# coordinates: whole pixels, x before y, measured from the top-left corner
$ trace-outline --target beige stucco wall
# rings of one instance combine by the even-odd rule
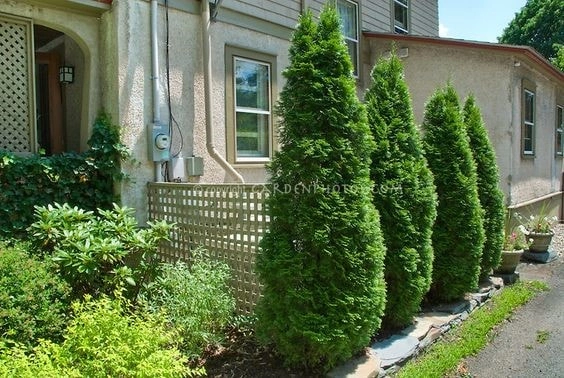
[[[148,153],[147,130],[153,119],[152,98],[150,28],[150,2],[132,0],[120,0],[103,16],[102,39],[105,50],[103,57],[103,105],[122,128],[122,139],[132,154],[132,160],[123,164],[123,170],[130,178],[119,187],[123,205],[135,208],[139,219],[145,221],[147,214],[146,182],[155,181],[155,166],[149,159]],[[171,104],[173,115],[177,122],[173,127],[172,150],[186,157],[194,155],[204,157],[204,175],[191,180],[205,183],[220,183],[234,181],[209,155],[206,146],[202,39],[200,15],[172,8],[169,10],[170,28],[170,46]],[[212,117],[215,147],[222,156],[226,156],[225,89],[225,45],[231,45],[277,56],[279,70],[275,73],[280,83],[281,70],[287,63],[286,53],[288,46],[288,41],[227,23],[217,22],[211,25],[212,83]],[[169,115],[166,95],[165,20],[163,7],[159,6],[158,24],[160,104],[161,122],[168,123]],[[264,182],[266,178],[265,166],[261,165],[256,168],[242,167],[237,168],[247,182]],[[183,137],[181,144],[179,129]]]
[[[28,18],[32,20],[34,24],[42,25],[63,32],[74,41],[73,47],[80,49],[83,55],[83,72],[80,73],[82,82],[81,90],[76,95],[81,97],[82,106],[79,110],[80,114],[80,125],[75,126],[80,128],[80,148],[86,148],[88,138],[91,133],[91,127],[100,108],[100,99],[101,95],[99,83],[100,79],[100,72],[98,68],[97,58],[100,54],[100,46],[99,42],[100,26],[99,20],[95,15],[87,14],[81,11],[77,11],[71,7],[66,9],[62,7],[51,7],[42,3],[30,1],[24,1],[0,0],[0,12]]]
[[[408,41],[397,41],[397,49],[407,48],[407,55],[403,60],[406,80],[410,88],[416,121],[419,125],[423,120],[425,103],[437,88],[445,85],[449,79],[460,96],[461,104],[469,94],[473,93],[480,108],[491,140],[495,149],[500,172],[500,184],[505,194],[508,206],[532,200],[560,190],[560,180],[562,169],[562,158],[554,158],[554,133],[557,84],[521,60],[518,54],[502,52],[490,49],[469,48]],[[537,153],[534,159],[522,158],[520,141],[521,135],[521,81],[524,76],[537,84],[537,120],[536,143]],[[372,39],[370,43],[370,60],[364,64],[372,65],[378,57],[390,51],[390,40]],[[366,87],[370,84],[366,79],[362,86]],[[515,66],[516,61],[520,61],[520,67]]]

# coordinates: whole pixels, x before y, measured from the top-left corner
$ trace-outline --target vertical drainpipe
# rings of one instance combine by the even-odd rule
[[[212,114],[212,78],[211,51],[210,47],[211,41],[209,30],[211,22],[210,17],[210,9],[208,0],[202,0],[202,11],[201,15],[203,47],[204,83],[206,135],[206,145],[208,153],[217,163],[239,183],[244,183],[243,177],[226,161],[224,157],[219,154],[214,144]]]
[[[158,0],[151,0],[150,6],[151,48],[151,69],[152,91],[152,110],[153,116],[151,128],[160,123],[160,111],[159,104],[160,94],[159,81],[158,83],[159,75],[158,50],[157,31]],[[154,162],[155,168],[155,182],[162,182],[162,171],[161,162]],[[148,128],[147,132],[151,135],[152,130]]]

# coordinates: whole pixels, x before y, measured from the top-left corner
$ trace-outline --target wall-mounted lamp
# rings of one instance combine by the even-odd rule
[[[59,69],[59,82],[62,84],[70,84],[74,82],[74,67],[72,66],[61,66]]]

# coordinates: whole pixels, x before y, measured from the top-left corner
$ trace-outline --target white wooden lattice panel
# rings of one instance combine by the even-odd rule
[[[203,246],[213,258],[226,262],[231,269],[232,277],[231,286],[237,302],[238,313],[248,314],[252,312],[260,295],[260,285],[254,269],[255,259],[259,243],[267,229],[269,222],[264,203],[268,193],[263,185],[242,184],[238,185],[221,184],[149,183],[148,189],[149,201],[149,219],[154,220],[164,220],[175,223],[176,227],[171,236],[171,240],[160,247],[163,260],[171,262],[179,260],[189,261],[195,248]]]
[[[0,14],[0,149],[18,153],[26,153],[33,152],[34,127],[33,104],[33,84],[32,75],[33,71],[32,40],[32,28],[30,20],[11,18]]]

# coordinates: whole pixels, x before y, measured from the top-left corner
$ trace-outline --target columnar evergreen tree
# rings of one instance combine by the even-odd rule
[[[480,262],[484,239],[482,212],[478,197],[476,168],[463,122],[458,97],[452,85],[448,84],[446,88],[437,90],[426,105],[423,126],[425,132],[423,140],[425,154],[430,168],[434,176],[438,199],[437,216],[433,230],[433,241],[434,255],[433,278],[429,298],[434,301],[452,301],[460,298],[467,292],[476,288],[479,280]]]
[[[481,261],[481,276],[486,278],[492,269],[498,266],[501,260],[501,252],[504,234],[505,210],[503,202],[503,194],[499,186],[499,173],[494,149],[488,137],[487,131],[483,122],[480,110],[476,103],[474,96],[469,96],[465,102],[464,109],[464,122],[476,166],[479,200],[484,213],[483,223],[485,238]]]
[[[369,122],[376,144],[376,148],[372,155],[371,176],[375,184],[374,203],[381,216],[381,226],[387,250],[385,261],[385,277],[387,285],[387,303],[383,321],[386,327],[395,328],[409,324],[417,311],[423,298],[430,286],[432,273],[433,251],[431,241],[432,229],[436,214],[436,196],[432,176],[423,153],[420,137],[415,125],[408,88],[403,76],[403,68],[400,60],[394,53],[390,59],[380,59],[372,71],[372,83],[365,97]]]
[[[314,23],[310,11],[301,16],[290,47],[290,66],[283,72],[287,81],[281,93],[278,112],[282,119],[280,132],[281,150],[275,156],[269,168],[271,189],[268,206],[271,221],[269,230],[263,239],[257,259],[256,269],[263,284],[263,297],[257,307],[257,332],[262,338],[273,342],[288,364],[326,370],[365,347],[380,325],[385,303],[385,285],[383,275],[384,246],[379,226],[379,218],[371,199],[372,184],[369,175],[370,155],[374,147],[363,106],[357,98],[350,59],[340,31],[339,19],[333,7],[322,10],[318,26]]]

